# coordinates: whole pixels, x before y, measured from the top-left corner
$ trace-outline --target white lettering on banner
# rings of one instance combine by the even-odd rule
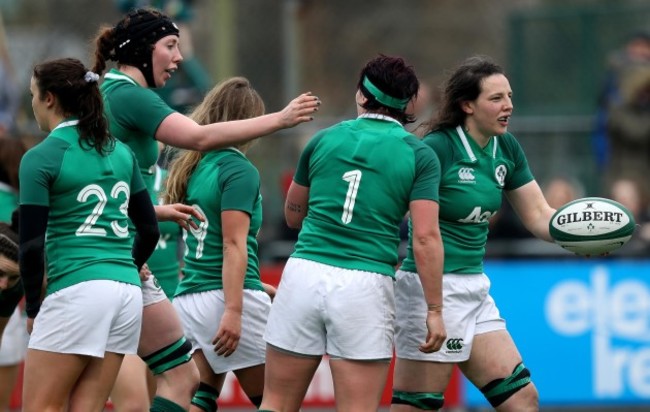
[[[561,335],[573,337],[591,332],[592,350],[593,389],[596,396],[602,398],[615,398],[623,395],[626,389],[641,398],[650,398],[650,316],[650,286],[646,283],[636,279],[623,280],[613,285],[609,284],[609,273],[605,267],[599,266],[591,273],[590,284],[575,280],[560,282],[550,291],[545,304],[546,317],[551,328]]]

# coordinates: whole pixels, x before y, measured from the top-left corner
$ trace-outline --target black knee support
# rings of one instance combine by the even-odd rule
[[[191,404],[202,410],[206,412],[216,412],[218,408],[216,401],[219,395],[219,393],[217,389],[203,382],[201,382],[191,402]]]
[[[393,404],[400,404],[412,406],[419,409],[436,411],[444,405],[444,393],[424,392],[410,392],[394,390],[391,402]]]
[[[188,342],[184,336],[174,343],[149,355],[142,358],[154,375],[159,375],[182,364],[189,362],[191,359],[191,354],[192,346],[190,342]]]
[[[518,391],[527,385],[531,382],[531,375],[529,370],[520,362],[515,368],[512,374],[508,378],[502,379],[496,379],[483,387],[481,391],[493,407],[497,407]]]

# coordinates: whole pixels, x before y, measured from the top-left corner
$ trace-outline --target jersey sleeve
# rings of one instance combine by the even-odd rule
[[[410,196],[410,200],[430,200],[439,201],[439,188],[441,177],[441,170],[440,163],[437,156],[431,148],[423,144],[414,145],[415,163],[415,179]]]
[[[159,95],[150,89],[135,86],[116,90],[115,101],[120,104],[112,104],[110,109],[113,116],[118,119],[122,127],[132,130],[138,130],[147,135],[154,136],[158,128],[164,119],[176,111],[166,104]]]
[[[423,138],[422,142],[433,150],[436,155],[440,165],[441,171],[446,170],[453,159],[451,158],[453,151],[450,144],[450,137],[442,131],[437,131],[427,135]]]
[[[504,187],[505,190],[514,190],[534,180],[534,177],[529,167],[524,151],[518,141],[511,135],[508,134],[503,136],[506,149],[509,153],[509,157],[514,164],[514,172],[509,174],[510,177],[506,179]]]
[[[254,207],[259,195],[260,185],[260,180],[259,173],[255,167],[247,161],[232,162],[227,162],[221,166],[219,176],[219,185],[221,189],[221,210],[237,210],[245,212],[252,216]]]
[[[49,192],[51,184],[57,178],[61,165],[63,155],[68,146],[61,141],[55,142],[60,144],[52,144],[47,139],[26,153],[21,161],[19,170],[20,188],[20,205],[32,205],[49,207]]]
[[[311,157],[320,140],[322,139],[323,135],[321,132],[311,139],[303,150],[299,159],[295,174],[293,180],[297,183],[303,186],[310,187],[309,168]]]

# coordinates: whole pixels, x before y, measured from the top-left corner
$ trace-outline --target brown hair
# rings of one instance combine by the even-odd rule
[[[67,117],[76,117],[79,121],[77,128],[80,138],[80,146],[94,148],[98,153],[103,154],[113,149],[114,141],[108,130],[108,123],[104,113],[103,101],[99,89],[96,75],[90,72],[79,59],[66,58],[49,61],[36,65],[33,71],[33,77],[38,88],[42,100],[48,91],[56,97],[61,114]]]
[[[18,262],[19,242],[19,238],[15,228],[4,222],[0,222],[0,255],[3,255],[9,259],[14,262]]]
[[[195,109],[190,116],[193,120],[202,125],[220,122],[248,119],[262,115],[265,111],[264,102],[246,78],[240,77],[235,77],[224,81],[215,86]],[[202,157],[202,153],[195,151],[184,151],[172,162],[166,185],[165,203],[172,203],[183,202],[186,195],[188,181]],[[250,147],[251,141],[236,146],[243,151]]]
[[[366,78],[377,88],[385,94],[395,99],[402,99],[408,101],[417,96],[419,85],[419,81],[412,66],[407,65],[403,58],[381,55],[368,61],[360,73],[357,87],[368,100],[361,106],[368,111],[389,115],[404,124],[413,122],[415,118],[412,114],[405,113],[406,105],[402,108],[392,107],[380,102],[364,84],[364,78]]]
[[[432,131],[447,128],[452,128],[463,124],[467,115],[462,108],[462,103],[477,99],[481,92],[483,79],[496,74],[505,74],[501,67],[486,56],[473,56],[466,60],[454,70],[444,86],[442,101],[435,119],[430,120],[422,125],[423,134],[427,134]]]

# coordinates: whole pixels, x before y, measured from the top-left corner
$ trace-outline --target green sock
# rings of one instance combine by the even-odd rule
[[[172,401],[161,397],[156,395],[153,400],[150,410],[150,412],[187,412],[184,408]]]

